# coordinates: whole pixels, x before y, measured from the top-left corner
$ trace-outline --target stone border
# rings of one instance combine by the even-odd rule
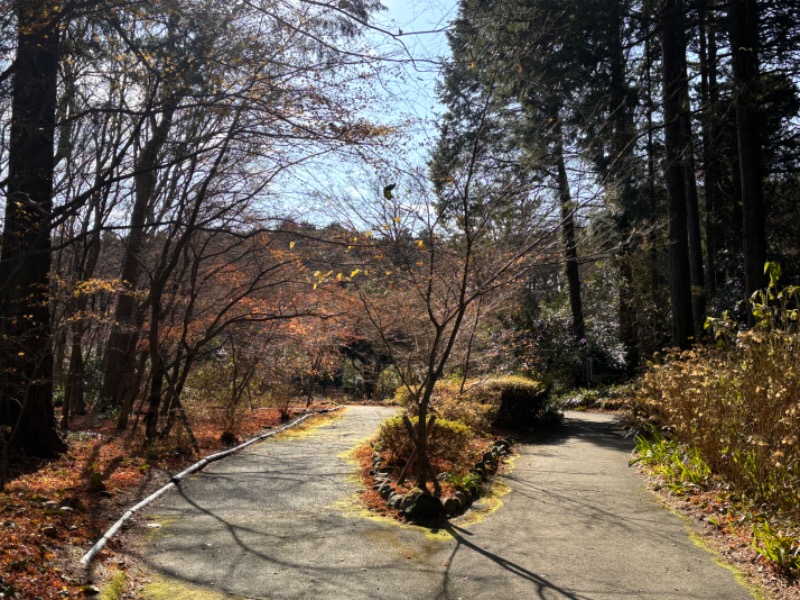
[[[372,458],[372,467],[370,474],[375,481],[373,489],[377,491],[388,507],[399,511],[410,520],[426,520],[443,513],[448,517],[453,517],[464,513],[478,497],[466,491],[457,491],[454,495],[439,499],[421,490],[404,495],[396,491],[391,480],[392,468],[383,464],[380,453],[374,452]],[[475,463],[470,472],[486,483],[490,474],[496,472],[504,456],[509,454],[512,442],[509,438],[494,441],[492,451],[484,453],[481,461]]]
[[[171,477],[170,482],[165,485],[127,510],[98,540],[83,556],[80,560],[80,565],[87,568],[107,543],[134,514],[154,501],[174,487],[187,476],[200,470],[209,464],[222,459],[251,445],[294,427],[312,416],[334,412],[345,407],[339,406],[334,408],[322,409],[306,414],[279,428],[256,436],[247,441],[232,448],[207,456],[179,473]]]

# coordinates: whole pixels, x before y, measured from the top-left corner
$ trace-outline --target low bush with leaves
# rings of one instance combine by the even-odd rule
[[[495,424],[507,427],[517,427],[526,428],[550,424],[559,419],[559,415],[555,402],[551,399],[548,388],[540,382],[522,377],[514,376],[508,376],[484,382],[486,387],[499,393],[499,406],[495,420]]]
[[[451,379],[447,379],[437,382],[432,399],[433,412],[438,416],[445,419],[462,422],[478,433],[485,433],[489,431],[493,423],[499,404],[499,396],[493,391],[478,385],[473,381],[468,381],[462,388],[461,380]],[[412,410],[415,406],[411,395],[405,387],[398,389],[394,401]]]
[[[454,490],[463,492],[472,496],[477,496],[482,490],[484,483],[483,477],[474,472],[468,472],[461,475],[454,473],[446,472],[444,476],[444,481],[450,485]]]
[[[440,472],[451,470],[457,465],[468,462],[469,458],[468,454],[469,444],[473,434],[470,428],[463,423],[444,419],[436,419],[429,433],[428,441],[429,457],[434,467]],[[376,450],[385,454],[389,465],[402,467],[411,455],[413,450],[413,444],[402,418],[398,416],[387,420],[380,427],[377,440],[374,445]],[[416,428],[419,420],[415,417],[411,419],[412,426]]]
[[[800,535],[791,535],[781,531],[774,531],[768,522],[753,526],[753,546],[760,555],[775,565],[782,571],[789,575],[800,575]]]
[[[447,379],[437,383],[432,400],[432,404],[435,414],[446,419],[463,422],[478,433],[487,433],[496,425],[513,428],[527,428],[551,424],[559,419],[558,404],[552,399],[546,386],[538,381],[518,376],[499,376],[490,378],[466,380],[462,386],[461,380]],[[404,406],[413,407],[411,395],[406,388],[400,388],[395,396],[395,401]]]
[[[657,430],[653,430],[649,434],[637,436],[636,441],[636,451],[638,458],[632,464],[639,462],[648,466],[663,477],[667,486],[673,491],[679,493],[685,492],[690,488],[697,488],[704,487],[710,478],[711,471],[702,458],[698,450],[662,436]]]
[[[567,409],[584,410],[582,409],[596,408],[606,410],[618,410],[628,407],[631,398],[637,394],[639,386],[634,382],[632,383],[618,384],[593,388],[580,388],[561,395],[557,399],[560,405]]]

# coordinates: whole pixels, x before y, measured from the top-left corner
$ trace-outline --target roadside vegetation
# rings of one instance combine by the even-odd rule
[[[660,485],[681,496],[702,495],[707,503],[705,521],[722,531],[747,540],[767,565],[790,578],[800,577],[800,329],[798,306],[800,287],[778,287],[779,268],[769,264],[770,287],[754,296],[755,328],[738,333],[729,319],[708,320],[708,329],[713,343],[689,351],[668,353],[650,366],[643,379],[641,392],[634,397],[632,415],[647,425],[637,440],[638,459],[662,480]]]

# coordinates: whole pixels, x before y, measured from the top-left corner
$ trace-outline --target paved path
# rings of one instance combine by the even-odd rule
[[[561,431],[541,444],[517,446],[521,455],[505,480],[512,490],[503,499],[504,506],[481,522],[467,526],[454,526],[434,537],[419,529],[361,517],[357,510],[344,508],[358,490],[352,466],[340,455],[370,434],[392,411],[373,407],[350,407],[344,417],[318,429],[311,436],[265,442],[210,467],[184,484],[151,511],[164,525],[147,545],[146,563],[154,571],[168,578],[173,591],[158,597],[179,597],[179,589],[189,585],[187,598],[201,597],[200,589],[240,598],[263,599],[494,599],[692,599],[735,600],[751,598],[728,571],[714,564],[711,556],[693,544],[682,521],[662,508],[627,465],[631,445],[616,435],[607,416],[571,413]]]

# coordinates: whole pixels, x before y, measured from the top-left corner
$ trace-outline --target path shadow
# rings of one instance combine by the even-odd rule
[[[463,548],[471,550],[499,566],[512,575],[528,582],[533,585],[535,596],[526,596],[542,599],[552,598],[554,593],[567,600],[591,600],[591,597],[574,592],[558,586],[552,582],[512,561],[489,551],[471,542],[466,536],[472,535],[469,531],[452,524],[447,524],[442,528],[457,542],[450,556],[445,569],[442,591],[436,598],[440,600],[449,600],[453,597],[450,592],[450,579],[451,569],[459,552]]]
[[[635,444],[632,438],[624,437],[624,430],[617,420],[602,420],[592,419],[590,414],[585,418],[581,418],[580,413],[574,413],[566,416],[562,422],[545,431],[518,437],[518,442],[541,447],[564,444],[571,439],[575,438],[606,448],[630,454]]]

